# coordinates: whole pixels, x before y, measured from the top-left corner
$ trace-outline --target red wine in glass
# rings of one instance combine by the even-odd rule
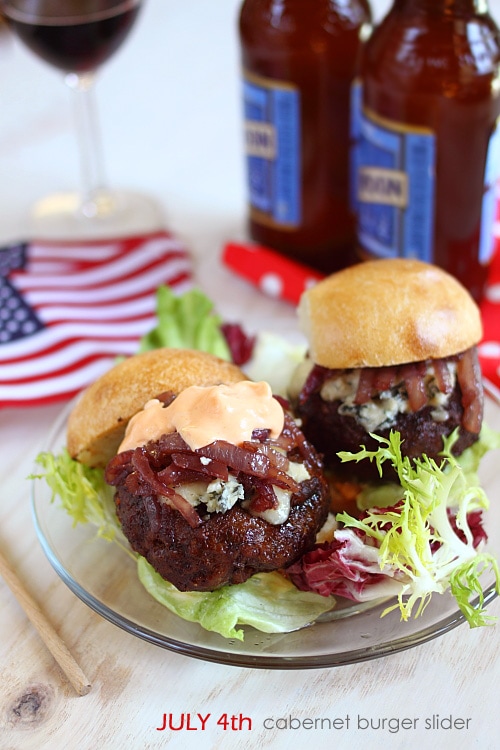
[[[133,25],[140,8],[139,4],[132,2],[124,2],[114,7],[95,12],[91,20],[77,14],[79,8],[71,15],[57,17],[43,16],[45,2],[27,4],[25,13],[8,6],[5,10],[9,24],[18,37],[38,56],[52,65],[65,71],[82,72],[94,70],[110,57],[122,43]],[[69,4],[63,0],[61,7]],[[36,8],[35,12],[30,12],[30,8]]]
[[[164,221],[162,209],[149,196],[134,192],[107,188],[103,173],[100,144],[93,93],[95,72],[124,42],[140,11],[142,0],[0,0],[0,8],[15,35],[37,56],[53,66],[64,71],[64,80],[75,93],[74,98],[79,137],[82,180],[82,189],[78,192],[52,194],[38,201],[31,213],[32,233],[39,237],[86,237],[134,234],[160,228]]]

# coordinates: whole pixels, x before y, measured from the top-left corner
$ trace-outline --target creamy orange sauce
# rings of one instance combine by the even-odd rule
[[[167,408],[157,399],[150,400],[141,411],[130,420],[123,440],[117,452],[121,452],[144,445],[149,441],[159,439],[162,435],[177,431],[193,451],[217,440],[224,440],[236,445],[251,439],[252,433],[255,429],[269,429],[272,437],[278,437],[283,429],[284,421],[283,408],[273,396],[270,386],[265,382],[242,381],[232,385],[222,385],[205,387],[193,386],[183,390]]]

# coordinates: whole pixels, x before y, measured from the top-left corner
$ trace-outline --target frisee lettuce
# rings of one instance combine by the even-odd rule
[[[479,554],[471,560],[465,562],[453,570],[450,577],[451,589],[463,613],[471,627],[477,627],[495,624],[497,620],[496,616],[486,615],[484,608],[484,593],[480,581],[481,575],[489,568],[493,569],[497,584],[497,591],[499,587],[500,574],[498,563],[494,557],[490,555]],[[471,599],[474,594],[478,597],[479,606],[473,606]]]
[[[464,479],[470,487],[480,486],[480,480],[478,474],[480,464],[484,455],[490,451],[500,449],[500,433],[490,428],[487,423],[483,422],[479,439],[465,450],[461,455],[455,458],[456,463],[461,467]],[[356,503],[359,510],[365,510],[371,507],[388,507],[395,504],[401,496],[401,485],[395,481],[374,482],[369,482],[363,486],[356,499]]]
[[[122,531],[116,515],[114,499],[114,488],[106,483],[103,469],[89,467],[72,459],[66,448],[62,448],[59,453],[43,452],[36,457],[36,463],[42,467],[43,472],[33,473],[29,478],[34,479],[44,479],[51,491],[51,503],[58,498],[61,506],[73,520],[73,525],[91,523],[95,528],[98,536],[108,541],[116,543],[129,554],[135,558]]]
[[[497,590],[500,594],[500,576],[497,562],[491,554],[474,549],[472,534],[467,522],[467,514],[478,509],[488,509],[488,500],[482,488],[472,484],[452,452],[452,447],[458,436],[456,431],[445,440],[440,464],[426,456],[412,461],[401,454],[401,438],[399,432],[391,432],[388,439],[373,434],[380,445],[377,450],[369,451],[362,447],[358,453],[340,452],[339,456],[343,462],[366,460],[374,461],[381,475],[383,464],[388,460],[396,472],[400,486],[400,502],[396,507],[368,508],[361,520],[346,513],[337,514],[337,521],[348,527],[360,530],[378,547],[381,572],[387,567],[402,583],[397,603],[387,608],[383,614],[398,608],[404,621],[410,618],[415,607],[417,617],[424,611],[433,593],[441,594],[449,589],[471,627],[493,623],[494,619],[486,616],[480,578],[488,568],[494,573]],[[448,513],[449,508],[455,509],[457,526],[466,539],[460,539],[451,524]],[[472,597],[479,594],[478,602],[473,606],[471,602]]]

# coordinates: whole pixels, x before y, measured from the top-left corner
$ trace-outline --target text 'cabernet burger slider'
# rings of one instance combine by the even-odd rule
[[[482,334],[479,310],[467,291],[452,277],[437,267],[416,260],[390,259],[362,263],[331,276],[303,294],[299,308],[300,323],[309,340],[309,356],[295,374],[291,388],[291,395],[306,435],[324,456],[326,465],[338,471],[340,467],[339,451],[359,451],[360,445],[374,451],[378,445],[371,432],[388,439],[391,430],[398,430],[402,439],[402,454],[414,458],[424,454],[436,459],[443,448],[443,438],[458,428],[458,436],[452,451],[457,456],[478,439],[483,416],[483,391],[476,346]],[[377,477],[378,471],[374,463],[364,462],[355,466],[346,464],[348,470],[365,479]]]

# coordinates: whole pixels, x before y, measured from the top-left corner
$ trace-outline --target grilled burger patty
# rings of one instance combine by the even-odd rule
[[[443,437],[449,436],[455,428],[459,428],[458,438],[453,449],[457,456],[478,439],[482,420],[483,396],[475,346],[461,355],[399,367],[370,368],[363,371],[356,370],[335,371],[317,367],[312,369],[299,396],[296,411],[302,422],[302,429],[307,437],[323,455],[326,466],[346,473],[354,471],[359,479],[374,479],[379,476],[377,466],[368,462],[341,464],[337,456],[340,451],[357,452],[363,445],[369,450],[376,450],[380,444],[369,434],[374,433],[387,439],[392,429],[401,433],[403,455],[413,458],[425,455],[438,461],[443,447]],[[386,477],[391,469],[386,465]]]
[[[161,576],[182,591],[210,591],[227,584],[241,583],[257,572],[276,570],[290,565],[314,545],[317,532],[326,520],[329,508],[329,495],[319,456],[287,414],[283,433],[276,442],[261,435],[237,448],[219,441],[203,449],[191,451],[176,432],[142,447],[120,453],[110,461],[106,470],[106,481],[116,487],[115,500],[119,519],[125,535],[135,551],[144,556]],[[191,486],[197,482],[218,481],[209,472],[225,475],[225,470],[242,496],[229,507],[210,511],[206,499],[194,506],[181,495],[183,485]],[[270,489],[279,485],[288,494],[289,510],[284,521],[272,524],[262,516],[276,509],[276,493]],[[299,482],[283,475],[288,461],[303,465],[307,472],[307,478]]]

